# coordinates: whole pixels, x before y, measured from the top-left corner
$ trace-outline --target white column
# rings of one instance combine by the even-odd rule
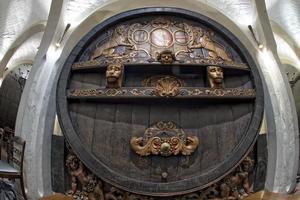
[[[265,48],[258,51],[257,56],[264,82],[265,100],[265,107],[268,131],[267,139],[268,149],[268,161],[266,183],[265,187],[269,191],[279,193],[288,193],[294,191],[296,184],[296,177],[298,168],[299,154],[299,139],[297,115],[293,96],[286,74],[277,54],[276,45],[266,10],[265,2],[261,0],[256,0],[256,6],[258,14],[257,26],[257,30],[259,38],[264,41]]]
[[[55,87],[53,84],[56,72],[55,64],[60,56],[60,52],[55,49],[54,45],[58,38],[57,33],[62,29],[59,25],[61,13],[63,9],[64,0],[53,0],[51,6],[46,29],[41,42],[40,47],[35,60],[28,79],[24,89],[19,108],[16,125],[16,134],[26,140],[24,169],[25,175],[25,180],[27,184],[27,195],[29,199],[35,200],[45,195],[48,195],[52,193],[51,181],[51,134],[52,136],[56,110],[55,103]]]

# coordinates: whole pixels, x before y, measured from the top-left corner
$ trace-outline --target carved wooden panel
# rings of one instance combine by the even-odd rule
[[[188,18],[163,14],[129,18],[125,21],[116,23],[112,22],[109,26],[100,26],[80,41],[79,46],[75,48],[72,55],[66,63],[59,80],[57,100],[61,125],[68,142],[85,166],[103,181],[123,190],[144,195],[167,196],[183,194],[198,190],[223,177],[240,162],[254,142],[257,135],[263,107],[261,83],[255,66],[249,57],[240,51],[236,41],[231,39],[233,35],[224,35],[219,27],[215,27],[204,20],[192,20]]]
[[[78,158],[70,148],[66,161],[66,166],[72,181],[71,185],[72,185],[71,189],[66,193],[76,200],[116,200],[114,199],[123,200],[169,200],[171,197],[157,197],[141,195],[122,190],[104,182],[93,174]],[[207,188],[184,195],[172,196],[172,200],[212,200],[225,199],[238,200],[246,198],[250,193],[254,193],[251,187],[252,181],[250,181],[251,177],[253,180],[254,161],[249,154],[239,166],[238,166],[229,174],[221,180]],[[167,179],[167,173],[163,175]]]

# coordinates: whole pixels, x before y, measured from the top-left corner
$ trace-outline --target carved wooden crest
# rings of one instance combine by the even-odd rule
[[[145,87],[155,87],[155,95],[161,97],[173,97],[177,96],[180,92],[180,88],[184,86],[185,85],[183,81],[174,76],[165,75],[160,75],[156,76],[150,77],[142,81],[142,85]]]
[[[232,56],[225,46],[222,45],[214,40],[215,33],[211,30],[207,28],[196,26],[185,21],[171,19],[168,17],[157,17],[139,22],[128,24],[122,24],[118,25],[112,30],[107,31],[108,40],[98,42],[95,48],[92,52],[88,61],[74,64],[74,69],[86,68],[92,65],[102,65],[116,63],[147,63],[160,62],[164,64],[170,64],[176,61],[178,63],[213,64],[218,65],[233,66],[237,68],[246,69],[249,67],[243,63],[237,63],[232,61]]]
[[[130,142],[131,148],[138,154],[142,156],[155,155],[159,155],[166,156],[182,154],[183,155],[191,155],[195,150],[198,146],[199,142],[198,138],[194,136],[186,136],[186,133],[173,122],[165,122],[161,121],[146,129],[143,137],[133,137]]]
[[[129,192],[122,190],[110,185],[103,182],[92,173],[88,171],[86,167],[77,157],[73,152],[70,152],[67,157],[66,163],[72,182],[72,190],[68,192],[69,197],[70,196],[75,200],[96,200],[113,199],[126,200],[130,199],[139,200],[160,200],[161,198],[140,195]],[[253,190],[250,186],[250,182],[249,180],[253,172],[254,162],[248,155],[242,162],[234,171],[217,183],[205,189],[184,195],[174,197],[171,199],[178,200],[209,199],[227,199],[236,200],[243,199],[253,192]]]

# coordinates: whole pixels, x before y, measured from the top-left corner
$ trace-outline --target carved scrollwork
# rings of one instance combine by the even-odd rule
[[[204,88],[197,88],[179,87],[179,82],[172,82],[172,86],[165,83],[165,85],[159,83],[157,87],[139,88],[108,88],[82,89],[78,89],[69,91],[68,98],[92,98],[90,99],[99,98],[128,97],[145,98],[145,97],[149,98],[164,97],[169,98],[167,97],[179,98],[183,97],[188,98],[188,97],[195,98],[254,98],[256,94],[255,89],[233,88],[224,89]],[[162,80],[162,82],[166,80]]]
[[[157,96],[164,97],[173,97],[178,95],[180,91],[179,92],[179,87],[181,87],[181,80],[180,82],[177,78],[169,77],[171,76],[167,76],[162,78],[158,80],[157,80],[156,84],[156,88],[155,93]]]
[[[192,32],[192,38],[189,42],[188,47],[190,50],[194,49],[203,48],[207,50],[208,50],[209,58],[213,60],[217,60],[220,59],[224,61],[231,61],[231,59],[228,55],[224,49],[224,47],[217,46],[215,42],[213,42],[212,38],[214,34],[215,33],[207,29],[206,30],[202,28],[198,27],[191,27],[190,25],[186,25],[186,28],[191,35]]]
[[[156,61],[154,60],[145,60],[137,58],[131,57],[116,57],[114,58],[108,58],[101,60],[95,60],[85,61],[75,62],[72,66],[72,70],[96,69],[98,68],[105,67],[110,64],[121,63],[121,64],[128,63],[135,63],[148,64]],[[174,62],[174,63],[179,64],[184,63],[189,64],[198,64],[204,66],[212,65],[217,66],[219,66],[225,68],[230,68],[244,70],[249,70],[249,68],[246,64],[242,63],[236,63],[231,61],[213,60],[204,58],[184,57],[180,56],[179,51]]]
[[[220,192],[220,196],[224,199],[231,199],[235,200],[237,199],[241,199],[248,196],[251,192],[251,190],[249,180],[249,173],[253,170],[254,162],[250,157],[246,157],[242,162],[241,165],[238,166],[235,171],[228,176],[223,179],[219,186]]]
[[[242,63],[236,63],[232,60],[230,51],[226,48],[227,44],[221,44],[214,39],[215,33],[207,27],[199,26],[190,23],[184,20],[175,19],[167,17],[158,17],[139,22],[132,22],[120,24],[106,32],[107,38],[104,42],[102,40],[91,49],[92,53],[87,61],[79,62],[74,64],[73,69],[82,69],[85,67],[90,68],[88,67],[99,65],[116,63],[116,61],[123,64],[128,63],[151,63],[155,62],[168,63],[177,61],[177,63],[184,62],[184,63],[207,64],[207,65],[212,64],[232,65],[238,68],[248,68],[248,66]],[[171,49],[173,51],[172,56],[165,61],[158,56]]]
[[[102,187],[102,182],[93,174],[87,169],[74,153],[71,152],[68,156],[66,161],[66,165],[69,172],[71,176],[71,184],[72,188],[69,192],[69,194],[73,196],[74,194],[75,199],[87,197],[90,200],[104,200],[104,197]],[[79,189],[79,185],[81,185],[82,191],[82,193],[78,193]]]
[[[67,157],[66,164],[68,170],[71,176],[72,184],[72,190],[68,192],[68,195],[72,196],[74,200],[157,200],[161,200],[165,198],[140,195],[125,191],[110,185],[102,181],[88,170],[85,166],[69,148],[70,152]],[[183,195],[171,197],[176,200],[237,200],[243,199],[249,195],[252,191],[252,188],[249,179],[254,167],[254,161],[248,155],[234,171],[218,182],[211,185],[211,186],[195,192]],[[184,134],[183,130],[171,122],[160,122],[146,130],[145,137],[150,139],[153,134],[159,133],[163,130],[172,130],[179,133],[177,134],[183,136]]]
[[[142,85],[146,87],[155,87],[155,95],[161,97],[173,97],[177,96],[180,92],[180,88],[184,86],[185,84],[184,82],[176,77],[172,76],[154,76],[143,80]]]
[[[177,155],[181,153],[183,155],[191,155],[195,151],[198,146],[199,142],[198,138],[195,136],[186,136],[186,135],[182,128],[177,127],[176,123],[170,122],[165,122],[161,121],[146,129],[143,137],[133,137],[130,142],[131,147],[135,152],[141,156],[156,155],[168,156],[173,155]]]

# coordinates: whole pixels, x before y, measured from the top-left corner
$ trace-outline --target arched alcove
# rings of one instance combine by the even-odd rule
[[[15,128],[15,124],[19,105],[24,86],[32,65],[30,64],[21,64],[7,74],[1,85],[0,90],[0,127],[5,127],[7,126],[13,129]]]

